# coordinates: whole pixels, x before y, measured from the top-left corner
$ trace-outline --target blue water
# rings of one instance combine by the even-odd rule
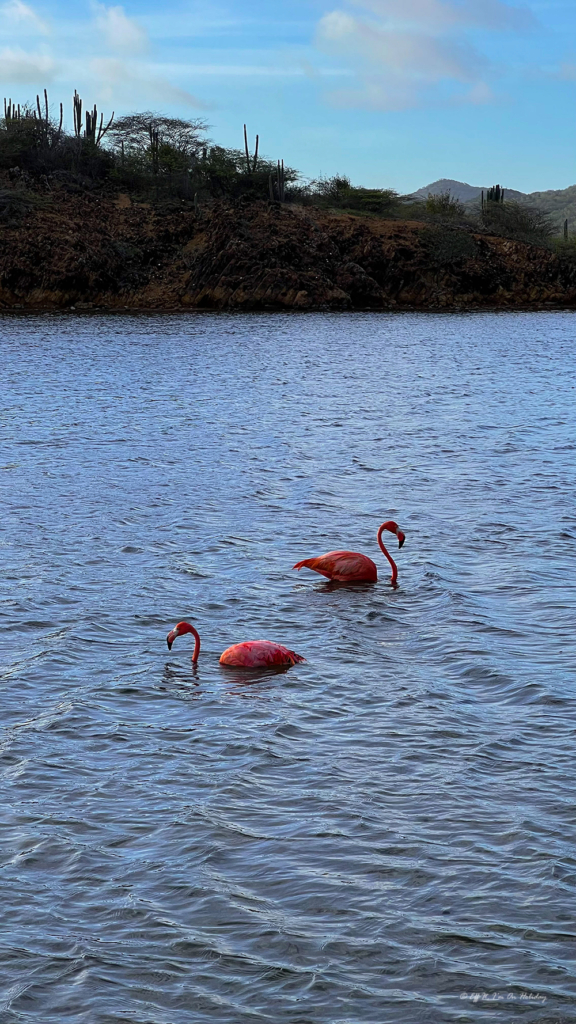
[[[83,315],[2,316],[0,369],[1,599],[0,1022],[52,1024],[433,1024],[520,1020],[553,1023],[576,1020],[575,834],[576,664],[576,313]],[[293,563],[341,546],[365,552],[379,564],[380,580],[374,587],[335,588]],[[308,660],[282,674],[252,674],[221,668],[218,654],[232,642],[263,637],[286,644]],[[377,526],[392,517],[405,532],[396,591],[375,542]],[[181,617],[195,622],[204,645],[194,672],[189,636],[167,649],[164,636]]]

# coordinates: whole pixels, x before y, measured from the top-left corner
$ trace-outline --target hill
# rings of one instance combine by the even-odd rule
[[[387,220],[262,200],[223,200],[200,212],[186,203],[153,205],[126,195],[74,194],[56,187],[0,230],[0,308],[7,309],[103,308],[160,309],[192,308],[237,309],[402,309],[507,308],[576,305],[576,264],[543,247],[454,227],[407,220]]]
[[[540,191],[527,194],[511,189],[505,188],[505,198],[534,205],[549,217],[556,233],[561,233],[565,219],[569,220],[569,229],[571,233],[576,233],[576,184],[561,190]],[[416,198],[425,199],[430,194],[436,195],[447,192],[464,204],[476,204],[482,191],[487,192],[487,186],[472,186],[466,183],[450,179],[440,179],[428,185],[423,187],[411,195]]]
[[[548,215],[555,228],[560,233],[564,220],[568,218],[570,234],[576,234],[576,184],[562,190],[552,190],[532,193],[527,196],[528,200]]]
[[[464,204],[475,201],[479,199],[482,191],[487,192],[489,186],[472,186],[466,183],[450,179],[440,179],[424,187],[411,194],[411,197],[425,199],[431,194],[437,195],[449,192],[451,196]],[[525,194],[511,189],[505,189],[507,198],[518,200],[527,198]]]

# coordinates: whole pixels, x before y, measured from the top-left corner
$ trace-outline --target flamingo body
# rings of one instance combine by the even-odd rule
[[[298,570],[304,566],[335,582],[358,583],[377,583],[377,566],[370,558],[358,552],[346,551],[331,551],[323,555],[303,560],[293,567]]]
[[[220,663],[224,665],[248,668],[287,667],[306,660],[303,657],[277,643],[264,640],[255,640],[232,645],[223,652],[219,659]]]
[[[295,564],[293,568],[299,570],[304,567],[308,568],[333,581],[343,583],[352,584],[373,583],[377,582],[377,566],[371,559],[360,553],[349,551],[332,551],[319,556],[306,559]],[[396,535],[401,549],[406,537],[394,521],[387,521],[380,526],[377,535],[377,542],[392,568],[391,583],[396,586],[397,572],[396,564],[384,545],[382,539],[382,534],[385,529]]]
[[[223,665],[255,669],[271,667],[289,667],[300,662],[305,662],[304,658],[280,644],[264,640],[256,640],[244,642],[230,646],[221,655],[219,661]],[[194,665],[198,660],[200,649],[200,637],[194,626],[187,622],[181,620],[170,632],[167,637],[167,645],[170,650],[176,637],[189,633],[194,636],[195,644],[192,660]]]

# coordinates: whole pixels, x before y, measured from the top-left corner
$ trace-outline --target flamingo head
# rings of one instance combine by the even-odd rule
[[[200,637],[194,626],[185,621],[181,621],[173,628],[167,636],[167,644],[170,651],[175,638],[184,634],[189,633],[193,634],[195,641],[194,651],[192,657],[193,665],[197,662],[200,650]]]
[[[394,521],[388,521],[383,524],[382,525],[381,529],[385,529],[393,533],[397,536],[399,544],[399,548],[403,548],[402,547],[405,541],[405,535]]]
[[[187,623],[183,621],[177,624],[169,633],[166,637],[168,649],[170,650],[175,639],[179,636],[192,631],[191,626]]]

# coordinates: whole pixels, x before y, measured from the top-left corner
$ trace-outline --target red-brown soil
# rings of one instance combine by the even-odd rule
[[[82,307],[167,309],[182,308],[271,309],[449,308],[564,306],[576,304],[576,267],[545,248],[495,237],[415,222],[376,219],[262,202],[217,203],[197,216],[189,209],[162,210],[123,196],[109,197],[92,193],[72,195],[63,190],[53,192],[16,223],[0,224],[0,309]]]

